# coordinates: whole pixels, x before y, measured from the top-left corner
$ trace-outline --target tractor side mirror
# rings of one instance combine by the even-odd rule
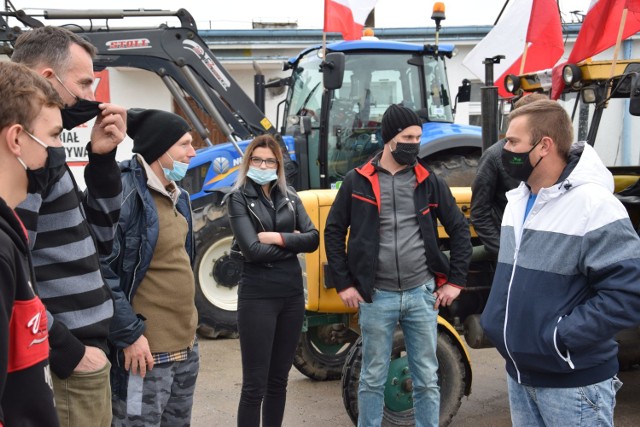
[[[469,102],[471,97],[471,84],[469,80],[467,79],[463,79],[462,81],[462,85],[458,87],[457,102]]]
[[[633,79],[632,86],[630,92],[629,113],[634,116],[640,116],[640,74],[636,74]]]
[[[326,90],[334,90],[342,87],[344,74],[345,62],[345,57],[343,52],[333,52],[327,54],[320,67],[323,74],[323,84]]]

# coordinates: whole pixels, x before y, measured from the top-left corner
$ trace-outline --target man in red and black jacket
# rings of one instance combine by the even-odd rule
[[[346,307],[359,307],[359,319],[363,342],[362,351],[363,357],[359,391],[359,424],[379,426],[382,418],[384,385],[386,381],[394,329],[398,322],[403,329],[413,384],[414,406],[417,426],[438,425],[439,401],[436,349],[438,307],[450,305],[457,297],[465,283],[472,251],[468,224],[445,182],[429,171],[424,163],[417,159],[422,133],[422,121],[412,109],[392,104],[382,118],[382,137],[385,144],[383,151],[370,162],[346,175],[330,211],[325,229],[325,247],[332,281]],[[439,250],[437,230],[439,220],[450,237],[450,260]]]

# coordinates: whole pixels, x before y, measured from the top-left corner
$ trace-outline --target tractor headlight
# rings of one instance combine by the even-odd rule
[[[510,74],[505,77],[504,82],[504,86],[509,93],[515,94],[520,88],[520,81],[519,77],[512,74]]]
[[[563,74],[562,72],[563,79],[566,85],[572,85],[581,81],[582,79],[582,74],[580,69],[577,65],[573,64],[567,64],[563,69]]]
[[[581,94],[582,98],[582,102],[586,104],[591,104],[596,102],[596,93],[595,88],[592,87],[582,88]]]

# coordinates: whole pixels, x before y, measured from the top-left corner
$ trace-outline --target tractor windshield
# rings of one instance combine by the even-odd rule
[[[440,122],[453,122],[453,118],[444,61],[430,56],[417,56],[409,52],[391,52],[383,54],[375,53],[347,53],[343,85],[332,93],[328,115],[328,159],[329,179],[331,184],[341,181],[349,170],[364,163],[383,147],[380,131],[380,124],[384,111],[392,104],[400,104],[413,109],[426,120]],[[318,164],[316,164],[321,112],[320,108],[323,90],[320,68],[321,59],[316,55],[311,54],[301,60],[293,74],[289,103],[289,116],[311,116],[312,133],[309,140],[309,179],[312,188],[320,188]]]

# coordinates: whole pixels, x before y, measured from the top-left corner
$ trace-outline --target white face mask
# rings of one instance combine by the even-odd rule
[[[255,182],[260,185],[264,185],[270,183],[278,178],[276,169],[262,169],[250,166],[246,176],[250,178]]]

